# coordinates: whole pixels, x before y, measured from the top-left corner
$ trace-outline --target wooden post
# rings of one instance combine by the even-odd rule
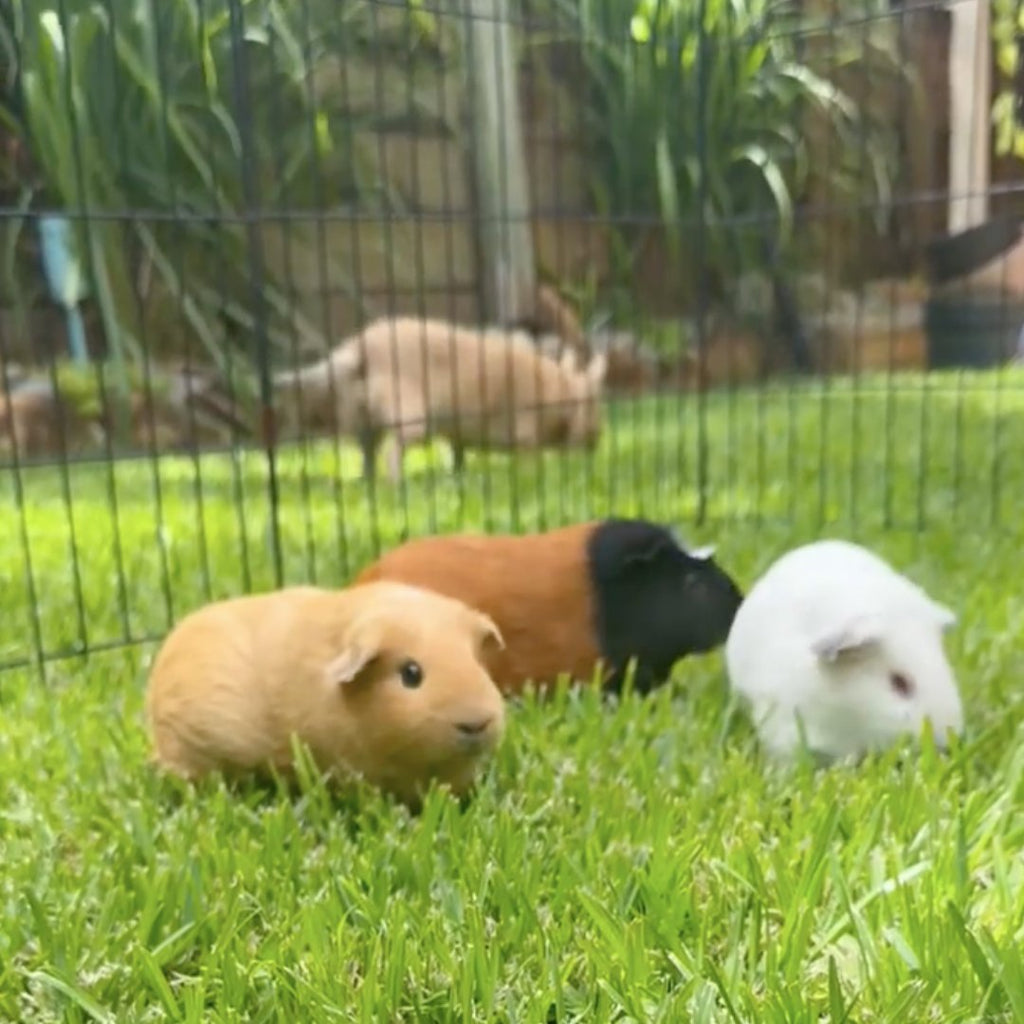
[[[991,108],[992,102],[990,0],[954,0],[947,5],[951,11],[951,29],[949,70],[951,111],[950,126],[948,228],[950,235],[984,222],[988,216],[988,191],[990,184]]]
[[[477,192],[478,229],[484,261],[484,319],[505,324],[534,317],[536,298],[536,275],[526,162],[521,123],[513,32],[508,16],[508,0],[464,0],[469,94],[472,131],[471,143]]]

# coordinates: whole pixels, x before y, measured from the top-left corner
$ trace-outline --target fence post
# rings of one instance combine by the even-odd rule
[[[951,14],[949,73],[951,114],[949,153],[949,187],[948,232],[954,234],[984,222],[988,216],[988,196],[990,184],[991,64],[991,0],[981,0],[952,2],[946,1]]]
[[[229,0],[229,25],[231,44],[234,105],[241,146],[240,174],[242,179],[249,264],[249,292],[255,326],[262,412],[262,431],[268,468],[269,527],[276,586],[283,585],[283,570],[280,531],[278,485],[275,455],[275,435],[272,399],[273,395],[270,364],[270,346],[267,328],[267,312],[264,296],[264,266],[261,225],[257,220],[261,207],[256,171],[257,159],[253,138],[253,115],[249,92],[249,78],[244,27],[244,14],[240,0]]]
[[[521,122],[513,31],[508,16],[508,0],[464,0],[467,79],[471,118],[471,145],[477,200],[477,227],[484,264],[484,319],[508,324],[534,317],[536,298],[536,278],[526,161]]]
[[[709,42],[706,26],[706,0],[700,0],[698,11],[697,72],[697,108],[695,114],[695,137],[698,171],[696,189],[696,205],[698,213],[694,239],[694,257],[696,280],[696,337],[698,353],[698,380],[702,382],[706,379],[707,328],[708,305],[706,261],[707,243],[707,224],[706,220],[708,159],[707,148],[707,93]],[[708,486],[708,441],[706,389],[703,383],[697,388],[697,500],[696,523],[703,526],[707,516]],[[682,229],[678,222],[673,229],[678,232]]]

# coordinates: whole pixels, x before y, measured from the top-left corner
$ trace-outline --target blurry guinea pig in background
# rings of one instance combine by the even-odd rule
[[[487,616],[434,592],[383,581],[370,586],[337,590],[298,586],[211,603],[185,616],[166,638],[151,667],[146,707],[157,765],[191,780],[217,770],[226,776],[261,775],[271,766],[287,776],[293,771],[292,737],[304,742],[321,772],[360,777],[415,807],[433,778],[459,797],[471,788],[483,759],[495,749],[504,731],[504,700],[483,665],[486,652],[503,644],[500,632]]]
[[[686,550],[667,527],[643,519],[611,518],[525,535],[447,535],[414,539],[386,553],[356,576],[356,585],[384,578],[425,587],[459,600],[493,618],[505,640],[505,648],[491,652],[487,666],[505,696],[519,694],[529,682],[541,691],[551,688],[564,672],[575,682],[590,682],[601,660],[606,690],[620,691],[630,659],[635,659],[634,689],[644,694],[667,679],[675,662],[687,655],[709,652],[724,643],[743,595],[737,585],[714,561],[712,549]]]

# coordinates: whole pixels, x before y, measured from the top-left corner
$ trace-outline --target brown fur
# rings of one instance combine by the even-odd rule
[[[505,648],[488,656],[488,668],[499,688],[506,696],[520,693],[531,680],[540,692],[552,687],[560,674],[568,672],[571,679],[588,683],[593,679],[600,654],[595,639],[593,600],[588,582],[585,541],[596,524],[587,522],[532,535],[457,535],[417,538],[389,551],[358,575],[355,584],[385,579],[426,587],[464,602],[492,618],[505,638]]]
[[[504,728],[504,703],[483,665],[489,649],[504,642],[493,622],[463,604],[424,590],[391,583],[333,591],[304,585],[212,603],[184,617],[164,642],[152,666],[147,697],[147,713],[157,764],[190,780],[216,770],[228,775],[259,773],[271,765],[287,776],[292,770],[292,736],[307,745],[319,769],[343,776],[357,775],[414,806],[432,777],[460,796],[470,789],[482,760],[498,744]],[[405,659],[417,660],[423,669],[423,683],[415,689],[404,687],[397,673]],[[483,724],[477,737],[466,738],[459,724]]]
[[[581,371],[571,351],[559,363],[541,353],[525,333],[494,328],[476,329],[440,321],[402,317],[376,320],[338,346],[327,358],[294,374],[279,375],[278,382],[290,386],[299,381],[305,394],[317,402],[330,401],[333,387],[339,431],[357,435],[363,448],[365,476],[373,477],[377,450],[386,432],[394,431],[396,443],[390,463],[391,477],[400,476],[404,447],[439,435],[452,444],[457,469],[463,465],[465,448],[501,450],[569,446],[594,447],[602,429],[601,395],[607,361],[599,356]]]

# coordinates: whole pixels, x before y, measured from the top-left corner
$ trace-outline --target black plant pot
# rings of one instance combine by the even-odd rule
[[[1024,302],[1005,299],[998,296],[964,295],[960,296],[934,296],[925,303],[925,328],[927,340],[929,367],[936,369],[955,367],[986,368],[1006,363],[1018,352],[1018,340],[1024,327]]]

